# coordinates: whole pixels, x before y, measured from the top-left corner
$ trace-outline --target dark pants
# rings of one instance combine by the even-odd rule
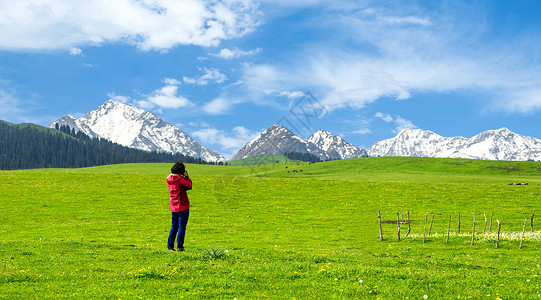
[[[172,212],[172,225],[169,236],[167,246],[169,248],[174,248],[175,236],[177,241],[177,248],[181,249],[184,248],[184,242],[186,230],[186,226],[188,221],[189,215],[189,210],[185,210],[180,212]],[[178,231],[178,236],[177,234]]]

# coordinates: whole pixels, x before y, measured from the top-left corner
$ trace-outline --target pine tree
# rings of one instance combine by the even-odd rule
[[[208,163],[201,159],[178,154],[163,153],[144,151],[125,147],[112,142],[97,138],[93,139],[65,125],[60,126],[56,125],[56,131],[35,125],[24,126],[11,124],[0,120],[0,170],[24,169],[33,168],[54,168],[59,167],[64,168],[85,167],[110,164],[152,162],[169,162],[182,161],[188,163]]]

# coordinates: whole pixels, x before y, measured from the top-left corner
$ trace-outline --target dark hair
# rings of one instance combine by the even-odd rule
[[[185,171],[185,166],[184,164],[180,162],[176,162],[171,168],[171,173],[175,174],[184,175]]]

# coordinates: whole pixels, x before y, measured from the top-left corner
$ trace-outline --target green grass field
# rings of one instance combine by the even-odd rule
[[[246,158],[241,160],[236,160],[228,161],[228,164],[233,166],[252,165],[267,164],[280,163],[284,163],[288,161],[288,160],[285,156],[276,154],[272,154],[270,155],[264,155],[253,157]]]
[[[406,158],[368,158],[321,163],[286,163],[246,166],[188,165],[195,186],[189,195],[192,204],[186,239],[186,253],[166,251],[166,242],[170,226],[169,197],[165,181],[172,164],[129,164],[80,169],[63,169],[0,171],[0,299],[25,298],[197,299],[202,298],[235,299],[501,299],[541,299],[541,190],[541,162],[504,162],[452,159]],[[406,238],[407,224],[401,224],[402,240],[397,242],[397,211],[403,216],[410,212],[411,234]],[[422,240],[427,211],[435,216],[431,235]],[[492,233],[484,232],[484,213],[493,214]],[[502,223],[502,233],[499,248],[495,244],[496,219]],[[379,241],[378,210],[382,213],[384,241]],[[523,246],[519,251],[520,236],[526,217],[528,221]],[[449,215],[452,216],[450,242],[445,242]],[[474,213],[476,217],[476,238],[471,246]],[[532,212],[538,214],[534,222],[534,233],[529,232]],[[458,235],[458,213],[461,213],[461,231]],[[515,182],[528,182],[526,186],[510,186]]]

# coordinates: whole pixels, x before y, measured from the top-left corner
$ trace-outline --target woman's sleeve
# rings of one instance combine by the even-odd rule
[[[192,188],[192,182],[190,178],[188,176],[185,180],[185,178],[181,178],[179,182],[179,185],[187,190],[193,189]]]

